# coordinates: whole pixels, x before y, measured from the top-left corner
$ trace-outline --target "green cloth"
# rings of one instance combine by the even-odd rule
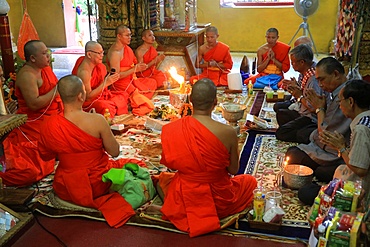
[[[132,205],[133,209],[138,208],[146,202],[150,200],[155,196],[156,192],[148,170],[137,165],[133,163],[128,163],[122,168],[111,168],[107,173],[103,174],[102,179],[103,182],[112,182],[111,190],[116,191],[122,195],[128,203]]]

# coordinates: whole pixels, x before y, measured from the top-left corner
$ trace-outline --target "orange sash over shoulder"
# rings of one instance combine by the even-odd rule
[[[109,225],[116,228],[121,226],[135,213],[131,205],[117,192],[109,193],[110,183],[104,183],[102,180],[102,174],[106,173],[110,168],[121,168],[130,160],[122,159],[115,161],[109,159],[103,148],[102,139],[91,136],[63,117],[61,112],[61,114],[53,116],[45,122],[42,127],[44,130],[41,135],[39,146],[41,156],[47,159],[58,155],[59,159],[59,163],[55,175],[53,185],[56,194],[62,199],[82,206],[96,208],[102,212]]]
[[[110,89],[113,91],[122,91],[127,92],[130,96],[137,88],[140,92],[140,93],[151,99],[157,87],[157,84],[155,80],[150,78],[139,78],[135,79],[133,74],[121,79],[112,84]],[[121,71],[125,71],[131,68],[135,64],[137,64],[137,60],[132,50],[129,46],[125,46],[124,51],[123,58],[120,62]]]
[[[227,75],[232,68],[233,64],[232,58],[230,52],[229,46],[219,41],[216,46],[212,49],[205,53],[203,57],[204,61],[207,62],[213,59],[218,63],[223,63],[226,69],[222,70],[217,68],[205,68],[201,74],[193,76],[190,79],[191,84],[194,84],[198,80],[204,78],[209,78],[214,82],[216,86],[228,86]]]
[[[94,99],[87,101],[83,104],[83,109],[88,112],[90,109],[95,108],[96,113],[104,114],[105,109],[109,109],[112,118],[116,115],[120,115],[128,113],[128,108],[127,104],[128,100],[128,95],[126,92],[120,91],[111,92],[106,86],[103,91]],[[107,72],[106,68],[104,64],[99,64],[94,67],[92,73],[90,82],[91,84],[91,89],[93,90],[99,86],[105,79]],[[82,62],[85,56],[80,56],[77,60],[75,65],[72,71],[72,74],[77,75],[78,69]]]
[[[153,65],[146,70],[141,72],[136,73],[137,77],[140,78],[151,78],[157,81],[157,88],[161,87],[163,86],[165,81],[166,81],[166,77],[164,73],[156,68],[159,62],[155,62],[154,65]],[[155,48],[151,46],[148,51],[144,54],[143,58],[143,62],[147,64],[154,60],[155,60],[158,55],[158,54]]]
[[[283,77],[284,79],[284,73],[285,73],[290,70],[290,65],[289,52],[291,47],[288,45],[279,41],[278,40],[276,44],[272,49],[275,54],[275,59],[282,63],[282,67],[281,71],[274,63],[273,65],[273,61],[270,61],[269,64],[266,69],[262,72],[256,75],[252,76],[248,78],[243,82],[247,85],[249,81],[252,81],[252,83],[255,83],[256,79],[262,76],[264,76],[270,74],[277,74]],[[267,52],[261,56],[264,60],[267,56],[268,52]]]
[[[256,181],[251,175],[239,175],[231,178],[226,169],[229,165],[229,153],[222,142],[211,132],[207,128],[194,118],[189,116],[164,126],[162,130],[162,156],[161,163],[172,169],[177,170],[169,186],[164,190],[165,194],[164,204],[161,210],[165,219],[170,220],[178,229],[188,232],[192,237],[220,229],[219,219],[239,212],[245,209],[253,200],[253,190],[256,186]]]
[[[0,173],[0,177],[3,179],[3,183],[9,186],[26,186],[38,181],[54,171],[55,159],[51,159],[47,161],[42,160],[37,147],[40,134],[42,130],[40,126],[44,119],[48,118],[50,115],[58,113],[62,110],[62,105],[60,97],[56,95],[50,105],[36,111],[30,110],[27,106],[24,98],[20,90],[16,87],[15,95],[17,96],[19,107],[17,111],[18,114],[27,114],[28,118],[27,122],[18,128],[14,129],[3,142],[6,167],[5,173]],[[43,83],[39,89],[39,95],[43,95],[52,90],[56,90],[55,86],[58,80],[50,67],[47,67],[42,70],[42,74]]]

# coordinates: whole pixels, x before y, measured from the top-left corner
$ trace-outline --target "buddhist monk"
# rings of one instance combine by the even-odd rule
[[[277,84],[280,80],[284,78],[283,74],[287,72],[290,68],[290,63],[289,56],[290,46],[277,40],[279,37],[278,30],[275,28],[269,28],[266,33],[266,39],[267,43],[258,48],[257,53],[257,68],[258,74],[250,77],[245,80],[244,83],[248,84],[250,80],[256,88],[262,88],[269,85],[274,89],[277,89]]]
[[[194,109],[194,114],[163,126],[161,139],[162,143],[162,156],[161,163],[174,170],[178,170],[175,174],[162,173],[159,178],[159,183],[164,193],[164,204],[161,210],[164,218],[169,220],[179,229],[187,232],[193,237],[220,229],[220,219],[230,215],[238,213],[245,209],[253,201],[253,192],[257,184],[255,178],[249,175],[230,175],[238,173],[239,167],[238,142],[236,132],[232,127],[213,120],[210,115],[217,104],[216,92],[217,88],[210,79],[205,78],[198,81],[193,86],[190,98]],[[172,176],[172,182],[167,182]],[[169,183],[167,187],[162,186]]]
[[[198,75],[190,77],[190,83],[193,84],[198,80],[204,78],[208,78],[212,80],[216,86],[228,86],[227,76],[232,68],[233,64],[232,58],[230,52],[229,46],[217,40],[219,36],[217,28],[213,26],[211,26],[206,29],[206,43],[205,43],[199,47],[198,53],[195,64],[196,68],[202,69],[202,73]]]
[[[84,84],[87,96],[86,97],[86,101],[83,105],[83,110],[90,111],[93,107],[97,113],[104,115],[106,109],[108,109],[112,118],[116,115],[120,115],[128,113],[127,100],[128,102],[128,93],[116,91],[112,92],[107,88],[119,79],[119,73],[111,73],[107,74],[106,66],[102,62],[104,54],[104,50],[100,44],[94,41],[88,41],[85,46],[85,55],[78,58],[72,72],[72,74],[79,76],[82,80]]]
[[[131,216],[135,214],[133,208],[124,199],[121,195],[116,192],[109,193],[110,183],[104,183],[101,176],[112,167],[121,168],[128,162],[126,159],[112,160],[109,156],[115,157],[119,155],[120,149],[118,142],[116,141],[105,118],[100,114],[84,112],[82,107],[86,97],[83,81],[78,77],[71,74],[60,79],[58,86],[58,90],[63,101],[64,105],[64,112],[53,116],[43,123],[42,128],[39,145],[40,153],[43,158],[48,159],[58,156],[59,162],[54,178],[53,187],[54,191],[61,199],[72,202],[81,206],[95,208],[101,211],[110,226],[114,227],[118,227],[124,224]]]
[[[59,113],[62,109],[62,103],[58,94],[56,86],[58,80],[50,66],[50,55],[47,47],[41,40],[33,40],[26,43],[24,50],[26,62],[17,75],[17,80],[15,86],[15,95],[18,99],[18,107],[17,114],[27,114],[28,118],[26,123],[13,130],[3,142],[6,168],[5,173],[0,173],[3,183],[9,186],[25,186],[33,184],[54,171],[55,158],[45,161],[41,159],[37,145],[41,130],[40,126],[42,121],[53,114]]]
[[[155,37],[153,31],[147,29],[142,32],[142,36],[143,44],[138,47],[135,51],[135,53],[138,63],[144,63],[148,65],[148,69],[147,69],[136,74],[138,78],[151,78],[156,80],[157,84],[157,89],[164,88],[164,82],[168,80],[165,75],[162,71],[158,70],[157,67],[165,58],[165,54],[158,54],[157,50],[155,49],[153,45],[155,41]]]
[[[116,40],[112,45],[108,51],[107,58],[110,69],[114,69],[119,73],[120,79],[111,85],[110,89],[113,91],[120,91],[127,92],[129,96],[129,100],[131,104],[133,114],[138,115],[145,115],[154,109],[154,104],[150,101],[157,87],[157,82],[151,78],[137,78],[136,74],[147,69],[148,65],[144,63],[138,63],[133,51],[129,46],[131,39],[131,32],[129,28],[123,25],[119,25],[115,30]]]

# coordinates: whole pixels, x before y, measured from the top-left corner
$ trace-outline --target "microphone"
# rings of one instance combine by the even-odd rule
[[[109,76],[115,73],[116,72],[115,68],[111,68],[110,72],[108,73],[108,77]]]

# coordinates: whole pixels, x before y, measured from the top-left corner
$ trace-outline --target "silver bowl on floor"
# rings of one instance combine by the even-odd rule
[[[243,118],[245,110],[247,107],[244,105],[235,103],[231,103],[225,102],[227,103],[222,103],[220,104],[222,111],[222,116],[223,116],[225,120],[227,120],[230,126],[234,127],[234,128],[238,135],[240,132],[240,128],[238,124],[238,121]]]
[[[299,189],[305,185],[306,185],[311,183],[313,178],[313,170],[310,168],[306,166],[295,164],[290,164],[285,166],[284,171],[284,182],[287,186],[288,187],[292,189]]]

